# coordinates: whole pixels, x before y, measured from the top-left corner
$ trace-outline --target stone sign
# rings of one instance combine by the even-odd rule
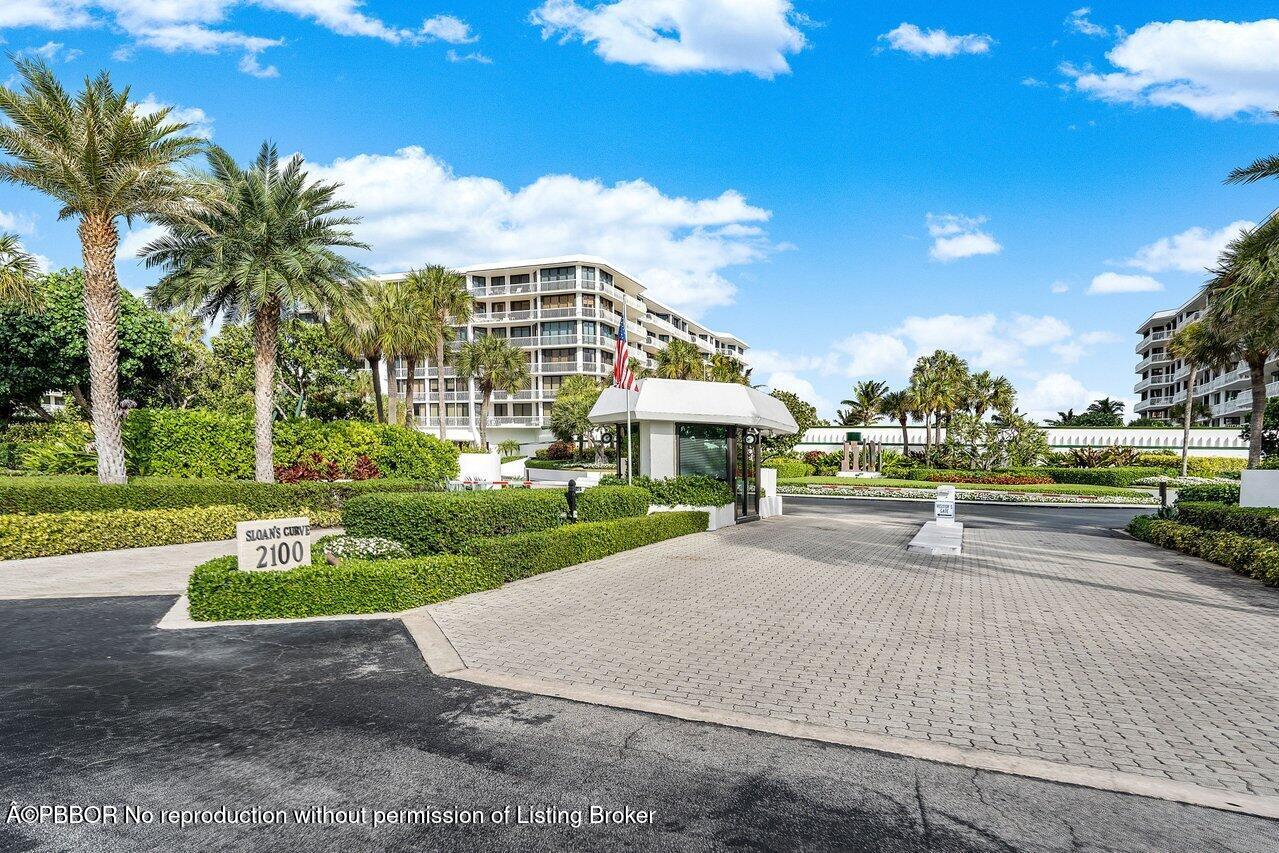
[[[246,571],[282,571],[311,564],[310,526],[309,518],[303,517],[238,522],[236,526],[238,569]]]
[[[935,520],[939,525],[946,524],[951,524],[955,523],[956,495],[954,486],[938,486],[935,501]]]

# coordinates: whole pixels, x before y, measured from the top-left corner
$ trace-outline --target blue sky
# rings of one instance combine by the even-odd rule
[[[1279,150],[1279,125],[1266,115],[1279,106],[1279,23],[1262,3],[1061,4],[851,3],[828,0],[667,0],[396,3],[388,0],[11,0],[0,8],[5,50],[43,54],[69,83],[105,67],[142,102],[173,105],[244,160],[266,139],[304,155],[317,173],[344,181],[365,220],[366,263],[382,271],[433,261],[456,264],[580,251],[609,256],[664,298],[751,342],[757,380],[800,391],[829,414],[859,378],[902,382],[916,352],[943,346],[1015,380],[1025,409],[1044,415],[1103,394],[1132,399],[1134,327],[1152,311],[1185,300],[1202,280],[1201,268],[1235,229],[1279,206],[1279,186],[1227,187],[1220,182],[1230,168]],[[37,193],[0,186],[0,223],[55,266],[79,262],[74,229]],[[120,271],[130,288],[148,284],[148,274],[126,257]]]

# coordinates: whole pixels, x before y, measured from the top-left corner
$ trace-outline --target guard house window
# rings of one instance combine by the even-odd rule
[[[691,424],[677,424],[677,462],[679,475],[705,475],[725,482],[729,480],[728,462],[729,446],[728,428],[723,426]]]
[[[544,282],[551,281],[562,281],[573,280],[576,276],[576,267],[572,266],[564,266],[566,267],[544,268],[539,271],[539,280]]]

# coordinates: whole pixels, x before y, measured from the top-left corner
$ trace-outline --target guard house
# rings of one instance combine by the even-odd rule
[[[703,474],[729,483],[736,497],[736,521],[749,521],[760,517],[760,439],[765,436],[797,433],[797,424],[782,402],[751,387],[740,384],[645,378],[638,389],[629,392],[619,387],[606,388],[588,416],[592,423],[616,427],[613,443],[618,447],[618,474],[623,474],[628,445],[632,473],[658,479],[686,475]],[[631,442],[625,440],[628,408],[631,422]]]

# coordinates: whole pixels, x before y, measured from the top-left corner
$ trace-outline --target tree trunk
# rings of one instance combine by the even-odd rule
[[[119,288],[114,261],[118,246],[118,232],[113,218],[95,215],[82,218],[78,227],[84,263],[84,298],[94,437],[97,454],[98,475],[100,483],[121,484],[127,482],[118,386],[118,323],[120,308]]]
[[[385,416],[383,404],[380,379],[379,374],[381,359],[379,355],[371,355],[366,359],[370,367],[371,372],[376,422],[381,423],[385,423]]]
[[[273,423],[275,412],[274,388],[280,315],[280,305],[275,299],[271,299],[255,313],[253,324],[255,420],[255,481],[265,483],[274,482],[273,457]]]
[[[1252,469],[1260,467],[1263,437],[1264,417],[1267,401],[1265,374],[1265,364],[1268,352],[1246,358],[1249,368],[1251,388],[1252,410],[1250,414],[1250,437],[1247,468]]]
[[[904,459],[908,458],[909,450],[909,437],[907,425],[907,421],[903,418],[900,422],[902,432],[903,446],[902,455]]]
[[[92,403],[88,395],[85,394],[83,386],[77,383],[72,385],[69,390],[73,399],[89,418],[92,419],[93,411]]]
[[[445,348],[444,335],[441,333],[436,344],[437,389],[439,410],[441,414],[438,431],[438,438],[442,441],[446,441],[446,429],[443,415],[446,409],[445,402],[445,380],[444,376]],[[429,377],[427,381],[429,389]]]
[[[1188,450],[1193,417],[1194,387],[1197,371],[1197,367],[1193,363],[1189,367],[1189,374],[1187,378],[1187,388],[1183,428],[1183,446],[1180,472],[1182,477],[1188,477]]]
[[[488,449],[487,432],[487,427],[489,416],[489,412],[492,393],[492,389],[486,388],[482,390],[482,396],[481,415],[479,427],[480,432],[481,448],[485,453]]]
[[[387,354],[387,374],[388,378],[387,390],[386,423],[391,424],[398,424],[399,396],[397,355]]]
[[[414,423],[414,407],[413,403],[415,380],[417,362],[415,357],[406,357],[406,374],[407,378],[403,398],[403,409],[401,416],[404,426],[412,427]],[[438,414],[442,422],[443,416],[443,410]],[[428,404],[428,417],[429,415],[429,402]]]

